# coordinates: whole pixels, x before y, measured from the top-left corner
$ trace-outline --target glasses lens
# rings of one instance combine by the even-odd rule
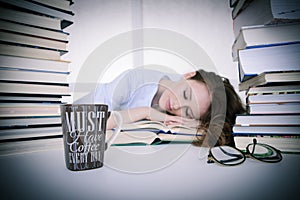
[[[249,155],[256,159],[265,162],[277,162],[281,161],[282,157],[280,152],[274,148],[268,145],[257,143],[259,144],[249,144],[247,147],[247,151],[251,154]]]
[[[244,163],[245,158],[244,154],[242,152],[235,148],[227,146],[218,146],[220,147],[215,147],[211,149],[211,154],[215,161],[223,165],[229,165],[229,166],[241,164],[243,161]]]

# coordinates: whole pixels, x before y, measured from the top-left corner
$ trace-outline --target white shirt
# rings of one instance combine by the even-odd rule
[[[96,90],[94,94],[94,103],[100,103],[107,104],[110,110],[121,110],[145,106],[150,108],[153,98],[157,91],[159,82],[162,79],[169,79],[173,81],[179,81],[182,76],[175,74],[169,74],[154,70],[137,68],[132,70],[128,70],[123,73],[110,83],[101,84]]]

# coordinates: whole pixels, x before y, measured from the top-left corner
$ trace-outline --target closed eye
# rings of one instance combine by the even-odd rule
[[[187,94],[187,90],[184,90],[183,95],[184,99],[187,100],[188,98]]]

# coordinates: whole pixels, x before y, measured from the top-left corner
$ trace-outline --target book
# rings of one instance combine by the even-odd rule
[[[280,94],[285,93],[283,94],[290,93],[299,93],[300,91],[300,85],[280,85],[278,86],[264,86],[252,87],[247,91],[247,95],[265,94]]]
[[[122,131],[149,131],[157,133],[168,133],[177,134],[192,135],[196,135],[197,133],[197,128],[195,127],[190,127],[182,125],[166,125],[162,122],[158,121],[147,120],[143,120],[139,121],[122,125]]]
[[[134,131],[122,131],[117,137],[113,143],[113,145],[154,145],[168,143],[191,143],[196,140],[196,136],[194,135],[183,135],[167,133],[162,132],[158,133],[153,132],[151,131],[147,131],[138,130]],[[107,135],[106,138],[110,138],[113,132],[111,131],[107,131]]]
[[[269,103],[267,104],[248,104],[247,107],[249,114],[300,114],[300,103],[282,103],[274,104]]]
[[[290,22],[299,21],[300,17],[300,5],[298,0],[254,0],[244,9],[239,13],[233,21],[234,35],[236,38],[242,26],[258,25],[271,24],[286,23]]]
[[[41,59],[54,60],[60,60],[61,55],[66,52],[51,50],[47,49],[43,49],[25,46],[10,45],[6,44],[1,44],[0,42],[0,54],[4,55],[17,56],[24,57]]]
[[[66,96],[64,95],[69,96],[70,94],[69,87],[66,85],[44,85],[40,84],[22,83],[14,83],[0,82],[0,93],[11,94],[22,94],[41,95],[53,95],[57,96],[59,95]]]
[[[258,86],[263,85],[274,83],[280,83],[282,84],[289,83],[291,84],[299,82],[300,78],[300,71],[287,71],[285,72],[264,72],[254,77],[240,83],[239,84],[239,91],[244,91],[249,89],[250,88]]]
[[[60,104],[40,103],[1,103],[0,106],[0,117],[23,117],[42,116],[56,116],[60,115]]]
[[[300,153],[300,138],[298,137],[286,137],[262,136],[264,137],[258,136],[259,137],[251,136],[250,137],[244,136],[235,136],[234,138],[236,147],[242,150],[246,150],[247,145],[251,143],[253,143],[253,138],[256,138],[257,142],[267,144],[274,147],[282,152],[287,153]]]
[[[234,125],[233,128],[233,135],[276,135],[280,135],[284,136],[289,135],[287,136],[296,135],[300,136],[300,124],[296,125],[298,126],[279,125],[279,126],[270,125],[266,125],[248,126],[244,126]]]
[[[34,3],[29,1],[23,0],[0,0],[2,4],[2,5],[4,8],[7,4],[9,8],[10,7],[12,6],[16,8],[14,9],[19,9],[19,8],[27,10],[27,13],[37,13],[35,14],[46,16],[50,18],[54,18],[59,19],[60,23],[60,28],[58,29],[63,29],[73,24],[72,19],[73,21],[73,15],[75,15],[71,12],[62,12],[58,10],[39,4]]]
[[[238,59],[240,81],[242,82],[251,78],[263,72],[274,71],[272,72],[279,71],[300,70],[300,43],[293,43],[290,44],[275,46],[256,48],[247,49],[241,50],[237,53],[239,54]]]
[[[230,6],[233,7],[232,12],[232,19],[235,19],[238,15],[241,12],[250,4],[252,0],[239,0],[235,2],[230,2]]]
[[[239,1],[240,0],[230,0],[229,2],[229,6],[232,8],[236,6]]]
[[[60,125],[59,126],[47,127],[49,126],[42,127],[26,128],[22,128],[8,129],[0,130],[0,141],[7,140],[18,139],[18,140],[22,139],[26,139],[31,138],[31,139],[35,138],[39,138],[53,136],[62,136],[62,129]]]
[[[68,39],[69,33],[64,32],[59,30],[49,30],[41,28],[33,27],[34,26],[25,25],[17,23],[1,20],[0,21],[0,30],[10,31],[16,33],[20,33],[32,36],[36,36],[38,37],[51,39],[61,41],[67,41]]]
[[[298,93],[291,93],[287,94],[274,94],[256,95],[248,95],[246,99],[246,101],[248,104],[252,104],[269,103],[287,103],[296,102],[300,102],[300,94]]]
[[[32,70],[38,71],[55,72],[68,73],[70,72],[69,67],[69,61],[59,60],[52,60],[44,59],[30,58],[15,56],[4,55],[0,55],[0,67],[4,67],[13,69],[17,69]]]
[[[292,125],[299,126],[300,124],[300,115],[294,114],[296,115],[287,115],[275,114],[269,115],[271,114],[263,115],[257,115],[251,114],[253,115],[247,114],[243,114],[241,115],[237,115],[236,118],[235,125],[240,126],[264,126],[268,125],[273,126],[277,125],[278,126],[283,125],[287,125],[294,126]]]
[[[122,125],[121,131],[119,135],[116,139],[113,144],[116,145],[147,145],[167,143],[173,142],[180,143],[191,143],[197,139],[197,135],[202,135],[199,133],[197,133],[197,128],[189,127],[181,125],[170,125],[168,126],[161,122],[157,121],[145,120],[140,121]],[[110,138],[110,134],[112,134],[112,131],[108,131],[108,138]]]
[[[68,73],[52,73],[46,72],[30,71],[20,70],[18,69],[14,70],[3,68],[0,67],[0,80],[5,81],[23,82],[40,83],[45,83],[62,84],[66,84],[68,83],[67,78]]]
[[[27,45],[35,47],[40,47],[44,48],[49,49],[60,51],[67,51],[67,42],[65,41],[60,41],[43,38],[33,36],[29,36],[21,34],[8,32],[4,31],[0,31],[0,41],[8,43],[16,44],[16,45],[20,44]]]
[[[63,101],[62,96],[55,96],[39,95],[35,95],[17,94],[0,94],[0,102],[5,102],[5,103],[9,102],[14,103],[40,103],[44,102],[49,103],[60,103]]]
[[[52,18],[41,15],[37,15],[35,14],[18,11],[6,8],[0,7],[0,19],[6,20],[23,24],[30,25],[36,27],[40,27],[52,30],[62,30],[62,27],[60,19],[56,18]]]
[[[70,1],[54,0],[30,0],[34,3],[37,3],[38,4],[47,6],[51,8],[56,9],[60,11],[72,14],[72,11],[70,7]]]
[[[4,129],[15,128],[38,126],[47,125],[61,125],[61,119],[60,115],[58,116],[51,116],[27,117],[23,117],[5,118],[0,118],[0,129]]]
[[[250,26],[242,27],[239,33],[232,46],[232,56],[234,61],[238,61],[238,54],[239,50],[251,48],[256,48],[270,46],[274,46],[293,43],[296,41],[300,41],[300,23],[286,23],[288,24],[268,25],[262,25]]]

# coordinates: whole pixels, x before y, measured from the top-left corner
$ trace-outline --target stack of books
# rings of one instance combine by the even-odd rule
[[[238,0],[230,2],[233,9],[232,15],[234,23],[235,40],[232,47],[232,52],[233,60],[238,62],[239,78],[240,82],[239,87],[239,91],[245,91],[246,100],[247,114],[238,115],[233,130],[236,146],[241,149],[243,149],[256,138],[258,142],[271,145],[284,152],[300,153],[300,26],[299,22],[300,18],[300,4],[295,0],[284,1],[272,0]],[[265,10],[260,15],[260,10]],[[256,9],[257,15],[254,14]]]
[[[61,56],[67,52],[68,34],[63,30],[72,24],[73,13],[71,10],[72,1],[64,0],[0,0],[0,89],[0,142],[6,141],[23,140],[52,137],[61,137],[60,105],[64,102],[63,98],[70,95],[67,79],[69,72],[69,61],[62,60]]]

